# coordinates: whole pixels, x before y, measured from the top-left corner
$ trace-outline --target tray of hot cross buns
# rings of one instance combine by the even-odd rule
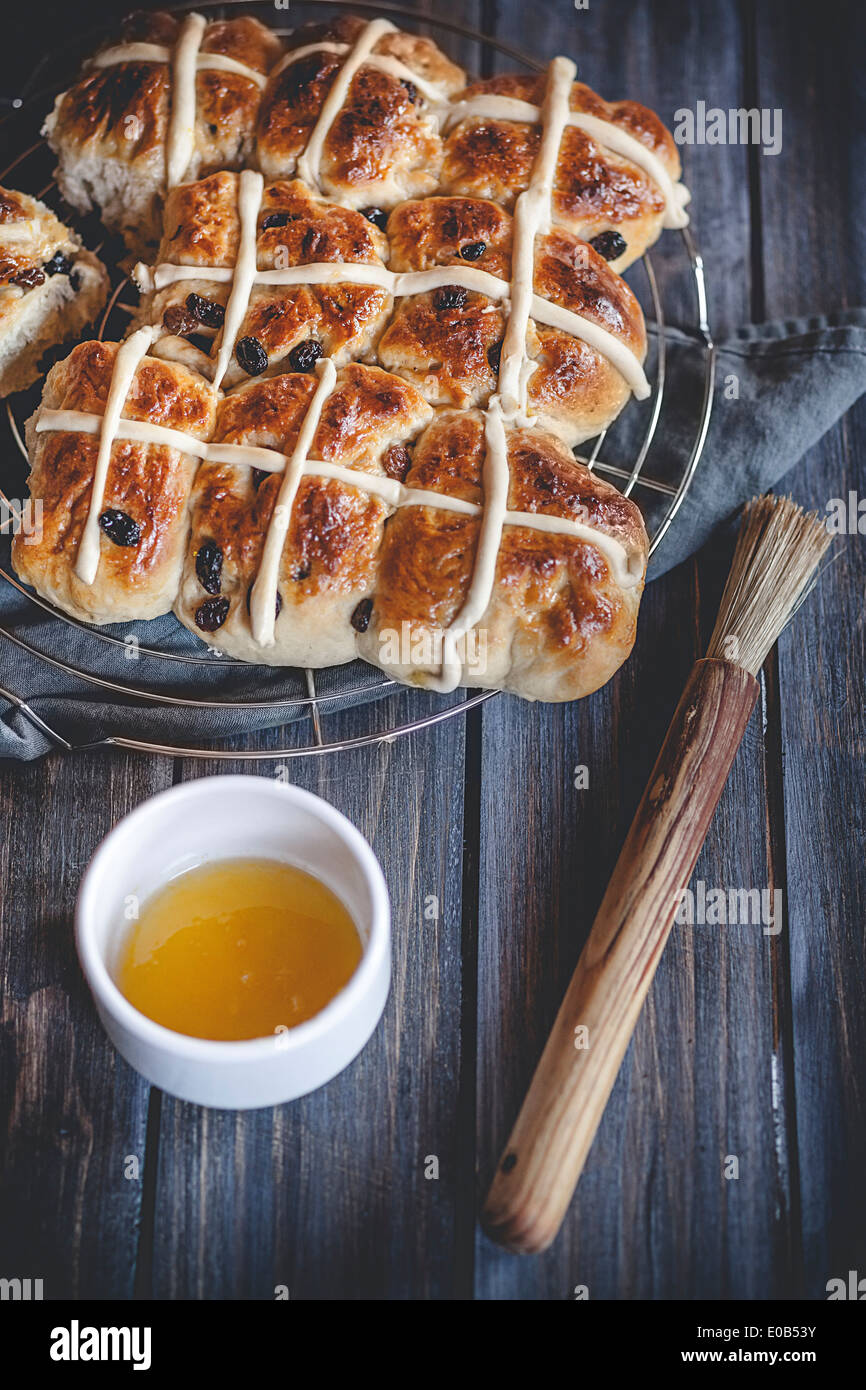
[[[448,33],[445,48],[422,26],[358,6],[288,30],[244,12],[216,18],[203,11],[135,13],[93,50],[44,112],[41,134],[53,165],[52,208],[31,193],[0,189],[0,380],[27,464],[26,489],[40,516],[39,532],[14,535],[10,578],[46,610],[96,632],[146,630],[171,614],[195,649],[252,666],[318,671],[367,662],[389,680],[443,695],[472,685],[548,702],[578,699],[606,683],[631,652],[651,544],[662,536],[697,465],[709,407],[695,423],[695,445],[671,480],[643,480],[642,467],[662,410],[664,340],[660,295],[647,253],[663,234],[681,236],[704,327],[702,268],[690,232],[678,147],[658,116],[632,99],[608,101],[585,85],[568,55],[517,72],[498,54],[495,75],[477,77],[460,63],[461,41]],[[600,444],[623,411],[645,413],[639,457],[601,457]],[[649,279],[649,325],[641,297],[624,273],[643,264]],[[20,390],[29,388],[27,419],[14,420]]]

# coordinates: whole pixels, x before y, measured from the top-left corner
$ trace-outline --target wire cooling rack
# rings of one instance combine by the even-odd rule
[[[292,724],[293,742],[282,748],[190,747],[110,733],[86,743],[73,743],[43,719],[23,695],[0,684],[0,693],[55,745],[66,750],[114,746],[170,756],[257,760],[320,755],[389,741],[457,716],[491,698],[495,691],[457,692],[451,696],[408,690],[361,661],[317,672],[250,666],[203,648],[173,617],[116,628],[93,628],[70,617],[19,583],[5,550],[0,558],[0,579],[18,593],[22,618],[16,625],[0,626],[0,639],[38,659],[41,670],[75,678],[91,688],[91,699],[147,710],[197,712],[204,732],[223,741],[238,737],[231,727],[236,711],[256,712],[262,726]],[[651,554],[658,548],[681,505],[701,459],[712,410],[715,352],[709,325],[704,264],[689,227],[679,233],[679,255],[666,255],[659,276],[648,253],[633,270],[643,283],[631,283],[647,314],[650,348],[646,371],[653,391],[647,402],[631,402],[627,410],[641,413],[642,432],[631,456],[608,452],[613,443],[607,430],[575,454],[580,461],[611,480],[641,507],[651,541]],[[0,180],[43,199],[80,233],[85,244],[100,253],[116,283],[98,329],[99,337],[123,337],[135,293],[130,281],[112,268],[125,254],[119,242],[109,241],[95,217],[83,218],[63,202],[52,177],[53,157],[42,139],[32,137],[55,95],[75,75],[66,53],[62,71],[52,71],[52,58],[43,59],[3,126],[19,151],[0,173]],[[689,288],[693,314],[687,348],[703,357],[703,396],[695,411],[690,445],[679,454],[653,446],[663,441],[669,339],[663,301],[668,294],[680,304]],[[292,29],[304,19],[303,11],[340,10],[397,16],[408,27],[439,37],[453,35],[478,47],[479,67],[492,72],[500,55],[523,68],[541,72],[545,65],[472,28],[390,4],[312,0],[291,9]],[[7,402],[8,446],[0,463],[0,501],[11,518],[25,492],[26,461],[22,424],[37,405],[42,383]],[[349,738],[328,739],[325,726],[335,713],[354,706],[362,707],[363,731]],[[176,7],[178,14],[193,9],[217,19],[239,8],[271,23],[275,9],[231,0],[227,5],[191,4]],[[196,698],[177,681],[204,667],[207,698]],[[100,35],[82,36],[81,54],[92,51]],[[134,662],[135,681],[127,675]]]

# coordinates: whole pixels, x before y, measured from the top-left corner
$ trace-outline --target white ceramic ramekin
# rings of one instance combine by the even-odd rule
[[[150,799],[120,821],[99,847],[81,883],[76,910],[76,943],[81,964],[105,1028],[121,1055],[151,1082],[175,1096],[207,1106],[243,1109],[274,1105],[300,1097],[327,1082],[350,1063],[369,1039],[382,1013],[390,984],[390,916],[388,895],[381,869],[369,845],[350,822],[325,801],[297,787],[255,776],[218,776],[182,783]],[[115,955],[130,923],[125,913],[131,898],[142,902],[178,873],[199,863],[248,856],[281,860],[308,870],[338,894],[357,926],[364,946],[361,961],[346,987],[315,1017],[272,1037],[240,1041],[214,1041],[182,1035],[151,1020],[128,1002],[111,977]]]

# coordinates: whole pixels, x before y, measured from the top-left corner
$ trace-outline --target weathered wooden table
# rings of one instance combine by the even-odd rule
[[[80,874],[100,839],[122,814],[170,783],[226,767],[117,755],[60,758],[0,769],[0,910],[2,1185],[0,1273],[44,1278],[46,1296],[270,1299],[281,1284],[296,1298],[569,1298],[583,1284],[593,1298],[824,1297],[828,1278],[866,1269],[866,1167],[863,717],[866,541],[855,535],[762,675],[763,695],[696,872],[709,885],[783,888],[786,920],[777,937],[753,927],[676,927],[561,1237],[544,1257],[519,1259],[496,1250],[477,1230],[477,1207],[576,959],[688,669],[705,644],[729,554],[715,546],[647,591],[634,658],[605,691],[574,707],[532,708],[504,696],[420,736],[349,756],[289,763],[289,777],[334,802],[372,840],[393,894],[395,951],[392,992],[383,1022],[361,1058],[324,1090],[286,1108],[243,1114],[207,1112],[155,1092],[115,1055],[96,1018],[75,959],[70,919]],[[866,210],[862,80],[866,18],[855,0],[796,5],[787,0],[594,0],[578,9],[567,0],[432,0],[418,9],[453,16],[544,58],[561,51],[575,55],[583,78],[605,95],[643,99],[671,123],[676,109],[696,105],[782,109],[783,150],[773,157],[744,145],[684,149],[695,227],[708,265],[714,326],[841,307],[866,300],[866,266],[858,214]],[[866,402],[788,477],[796,498],[823,511],[828,499],[866,488]],[[32,58],[101,7],[43,5],[28,42]],[[21,49],[3,54],[4,92],[13,94],[23,68]],[[350,734],[359,715],[347,713],[329,732]],[[575,765],[589,768],[589,787],[574,788]],[[727,1155],[738,1157],[739,1178],[724,1177]]]

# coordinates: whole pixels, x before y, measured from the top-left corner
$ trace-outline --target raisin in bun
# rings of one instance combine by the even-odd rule
[[[11,557],[18,575],[51,602],[78,619],[99,624],[153,618],[170,611],[176,595],[186,548],[190,489],[199,463],[194,451],[118,437],[113,441],[103,493],[93,505],[93,486],[100,445],[99,433],[120,344],[89,341],[78,346],[49,372],[40,406],[26,424],[30,468],[30,494],[41,507],[41,532],[15,535]],[[123,418],[185,435],[191,450],[212,432],[216,399],[209,383],[180,366],[146,357],[138,364],[123,405]],[[92,582],[80,575],[81,539],[91,512],[98,523],[98,556]],[[47,412],[75,412],[69,418]],[[87,423],[87,431],[67,427]]]
[[[218,169],[238,169],[253,163],[256,121],[266,76],[282,54],[282,45],[272,31],[249,16],[207,23],[197,14],[182,20],[163,12],[130,15],[118,40],[106,44],[84,68],[78,80],[57,99],[42,131],[58,157],[57,180],[69,204],[85,213],[95,206],[107,228],[121,233],[132,251],[140,254],[159,240],[161,205],[167,187]]]
[[[97,257],[82,247],[80,240],[45,204],[25,194],[0,187],[0,397],[30,386],[39,376],[39,362],[46,351],[78,336],[103,308],[108,292],[108,275]]]

